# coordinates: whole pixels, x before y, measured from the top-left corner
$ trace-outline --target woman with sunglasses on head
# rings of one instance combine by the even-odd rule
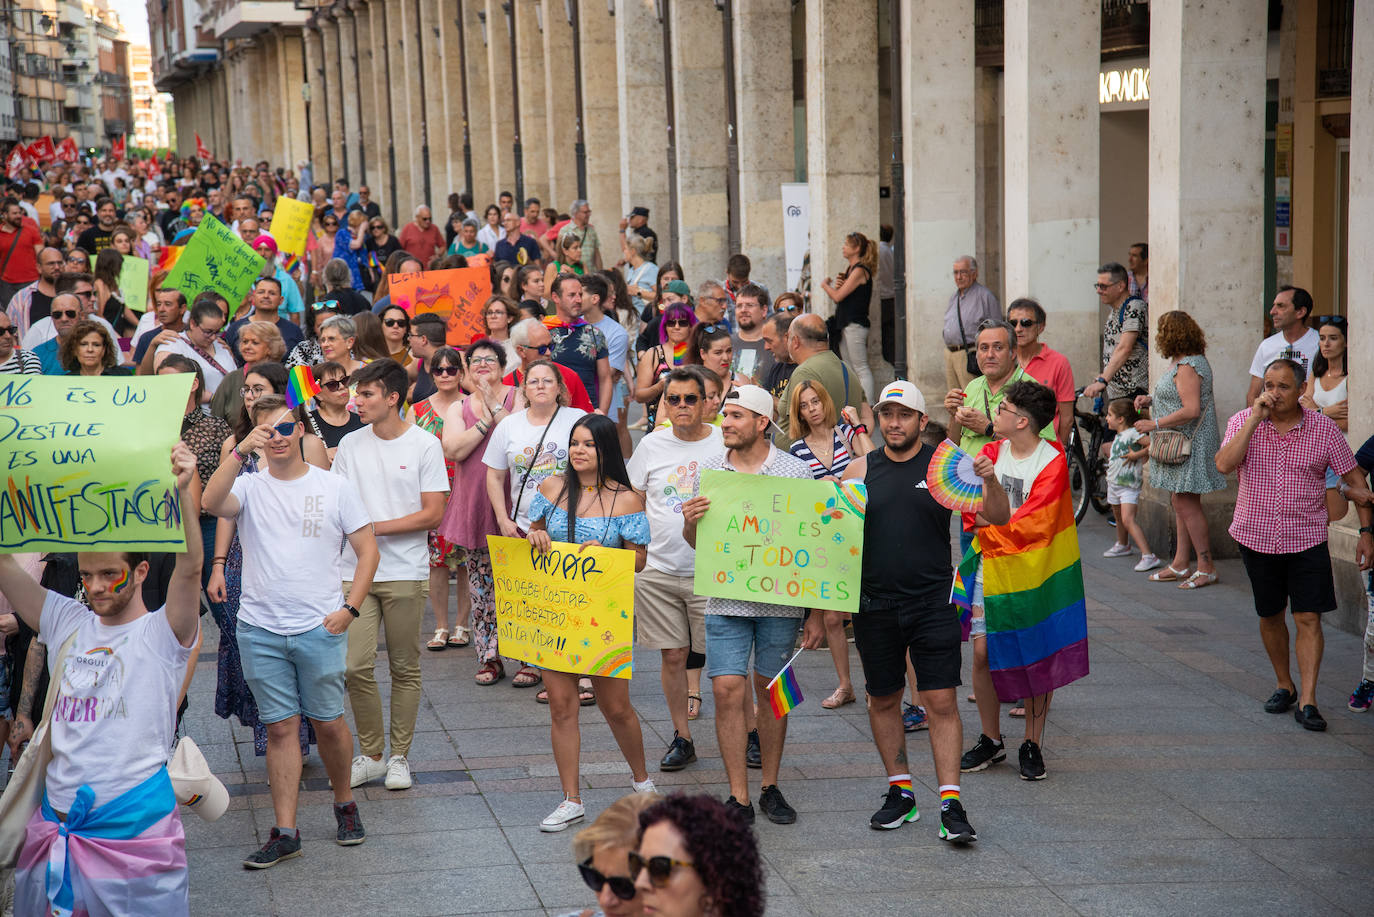
[[[236,634],[242,587],[242,549],[234,519],[217,519],[214,549],[206,592],[221,632],[218,653],[215,713],[224,720],[236,715],[242,725],[253,728],[255,755],[266,756],[267,728],[260,721],[256,702],[244,678]],[[243,405],[232,433],[220,447],[220,465],[228,463],[234,447],[253,430],[252,409],[263,395],[284,395],[287,382],[287,371],[278,363],[260,363],[245,375],[243,385]],[[327,471],[330,465],[324,443],[308,432],[299,444],[305,461]],[[266,467],[265,455],[257,450],[246,456],[238,474],[254,474]],[[293,410],[283,408],[273,426],[280,424],[279,432],[289,424],[306,423],[304,407]],[[303,756],[315,740],[308,719],[302,717],[300,739]]]
[[[546,477],[532,496],[529,511],[530,526],[527,540],[541,554],[549,554],[555,539],[563,543],[628,549],[634,552],[636,573],[644,568],[650,534],[642,496],[631,487],[614,422],[600,414],[578,417],[567,439],[567,466],[563,474]],[[551,741],[565,799],[539,825],[544,832],[559,832],[586,815],[580,796],[579,676],[549,669],[543,672],[551,718]],[[591,680],[599,707],[631,771],[633,792],[654,793],[656,788],[647,774],[641,725],[629,697],[629,680],[593,675]]]
[[[1348,391],[1349,361],[1347,343],[1347,321],[1342,315],[1318,316],[1314,324],[1319,334],[1319,351],[1312,361],[1311,372],[1300,400],[1301,407],[1324,414],[1336,423],[1343,433],[1348,434]],[[1326,471],[1326,501],[1329,519],[1334,522],[1344,517],[1348,510],[1348,504],[1340,489],[1340,479],[1329,467]]]
[[[305,339],[294,347],[284,362],[289,367],[300,365],[313,366],[325,360],[318,339],[319,332],[327,319],[339,314],[339,301],[331,299],[313,302],[305,309]]]
[[[647,912],[664,917],[760,917],[764,914],[765,884],[755,835],[749,824],[727,809],[723,803],[710,796],[677,794],[661,799],[640,815],[640,834],[637,847],[629,856],[630,869]]]
[[[643,913],[643,903],[629,870],[629,854],[634,851],[638,839],[640,814],[658,801],[657,795],[635,793],[621,798],[610,805],[587,827],[578,832],[573,841],[573,852],[583,881],[596,896],[598,908],[569,912],[559,917],[640,917]]]
[[[675,303],[665,310],[658,327],[658,343],[653,347],[645,350],[640,357],[636,375],[635,400],[646,405],[646,426],[652,430],[659,412],[659,403],[664,390],[664,379],[672,369],[687,362],[688,339],[697,320],[693,310],[684,304]]]
[[[262,321],[250,321],[239,329],[238,342],[240,355],[244,362],[243,366],[235,369],[224,377],[211,399],[210,410],[213,415],[223,418],[227,422],[234,422],[240,417],[243,403],[242,391],[247,374],[256,366],[263,363],[279,363],[285,355],[285,344],[280,331],[274,324]]]
[[[408,341],[410,330],[410,316],[404,309],[396,305],[392,305],[385,308],[380,315],[382,333],[389,356],[403,367],[408,367],[414,359],[408,348]]]

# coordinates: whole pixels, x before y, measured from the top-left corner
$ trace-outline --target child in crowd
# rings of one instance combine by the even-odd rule
[[[1139,417],[1131,398],[1118,398],[1107,405],[1107,426],[1117,434],[1112,442],[1102,447],[1109,450],[1107,475],[1108,485],[1107,497],[1116,521],[1117,542],[1104,552],[1104,557],[1130,556],[1133,552],[1127,541],[1128,535],[1143,556],[1134,569],[1139,573],[1159,567],[1162,562],[1151,551],[1144,533],[1136,520],[1136,511],[1143,482],[1143,466],[1149,454],[1149,437],[1133,428]]]

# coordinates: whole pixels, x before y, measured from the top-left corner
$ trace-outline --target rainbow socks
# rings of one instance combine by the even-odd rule
[[[914,800],[914,792],[911,774],[890,775],[889,780],[890,787],[897,787],[905,797]]]
[[[942,811],[948,809],[950,802],[959,802],[960,796],[960,787],[957,785],[943,785],[939,787],[940,798]]]

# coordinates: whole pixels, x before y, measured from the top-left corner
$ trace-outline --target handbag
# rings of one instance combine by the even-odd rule
[[[1150,434],[1149,454],[1152,460],[1165,465],[1179,465],[1187,461],[1191,455],[1191,438],[1180,430],[1157,429]]]
[[[45,701],[43,718],[18,761],[0,800],[0,868],[11,869],[15,866],[25,839],[27,823],[41,803],[45,787],[46,768],[52,757],[50,724],[57,697],[60,692],[61,675],[65,661],[75,642],[78,633],[75,629],[61,647],[52,672]]]
[[[960,330],[961,341],[966,357],[966,369],[969,375],[975,378],[983,374],[978,364],[976,350],[970,349],[962,320],[961,304],[962,300],[962,293],[956,293],[956,315]]]

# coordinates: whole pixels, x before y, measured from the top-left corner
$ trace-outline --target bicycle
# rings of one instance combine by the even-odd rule
[[[1075,522],[1081,522],[1090,503],[1097,512],[1106,515],[1111,511],[1107,501],[1107,460],[1101,453],[1101,447],[1107,440],[1104,418],[1095,411],[1091,412],[1080,410],[1077,406],[1077,399],[1083,397],[1083,388],[1075,391],[1074,421],[1066,451],[1075,512]],[[1087,449],[1084,448],[1084,433],[1080,431],[1080,423],[1086,432]]]

